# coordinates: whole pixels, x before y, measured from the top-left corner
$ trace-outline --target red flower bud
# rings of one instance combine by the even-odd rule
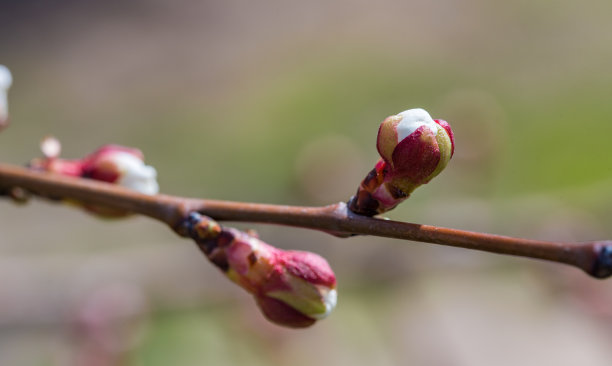
[[[274,247],[249,234],[230,228],[221,229],[214,221],[206,219],[202,215],[194,214],[187,220],[187,226],[180,229],[178,233],[186,234],[193,238],[211,262],[224,272],[226,276],[252,294],[263,313],[270,321],[283,326],[292,327],[306,327],[327,316],[336,305],[337,297],[335,275],[326,260],[317,254],[301,251],[286,251]]]
[[[141,151],[137,149],[115,145],[107,145],[103,146],[91,154],[81,159],[68,160],[59,158],[61,147],[60,142],[51,137],[44,139],[40,146],[46,158],[33,160],[30,164],[30,168],[76,177],[98,180],[118,185],[146,194],[152,195],[157,193],[159,188],[156,178],[157,174],[155,168],[144,164],[144,157]],[[97,214],[110,217],[115,216],[125,216],[127,212],[108,209],[104,207],[87,205],[86,209]]]
[[[105,145],[92,154],[83,159],[82,164],[82,177],[113,183],[147,194],[157,194],[159,187],[156,178],[157,174],[154,168],[144,164],[144,154],[138,149],[114,145]]]
[[[31,168],[52,172],[64,175],[79,177],[97,180],[120,185],[145,194],[156,194],[159,189],[156,179],[157,174],[155,168],[144,164],[144,155],[139,149],[114,145],[105,145],[84,158],[71,160],[62,159],[58,157],[61,147],[56,139],[48,137],[43,140],[41,147],[46,158],[33,160],[30,164]]]
[[[404,200],[419,186],[428,182],[445,168],[454,152],[454,137],[449,124],[442,120],[433,120],[424,109],[412,109],[387,118],[382,122],[378,132],[377,149],[381,158],[374,168],[362,182],[357,193],[349,203],[349,208],[356,213],[371,216],[391,210]]]

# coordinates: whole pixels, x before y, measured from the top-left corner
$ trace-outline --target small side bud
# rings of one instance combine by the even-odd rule
[[[445,121],[432,119],[425,110],[419,108],[405,111],[386,118],[381,124],[378,132],[377,143],[377,149],[381,157],[375,167],[362,182],[356,194],[349,202],[349,207],[353,212],[364,215],[371,216],[389,211],[395,207],[404,200],[419,186],[427,183],[441,172],[447,165],[454,153],[454,137],[449,124]]]
[[[9,120],[8,103],[8,92],[12,84],[12,75],[9,69],[5,65],[0,65],[0,130],[8,125]]]
[[[61,153],[61,145],[60,141],[56,138],[52,136],[47,136],[41,141],[40,146],[41,151],[46,159],[54,159],[58,157]]]
[[[248,234],[232,228],[223,228],[220,232],[215,222],[198,214],[192,214],[178,228],[178,233],[186,233],[194,239],[207,258],[214,264],[231,280],[252,294],[263,313],[269,320],[279,325],[296,328],[308,327],[331,313],[337,303],[336,280],[335,275],[326,260],[317,254],[301,251],[287,251],[276,248]]]

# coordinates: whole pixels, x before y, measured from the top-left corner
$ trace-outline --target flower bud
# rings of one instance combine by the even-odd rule
[[[32,160],[28,166],[33,169],[42,170],[70,176],[97,180],[119,185],[148,195],[158,194],[159,188],[156,178],[157,174],[155,168],[144,164],[144,157],[141,151],[137,149],[115,145],[105,145],[86,157],[81,159],[66,160],[58,157],[62,147],[57,140],[51,137],[46,137],[41,144],[41,149],[46,158]],[[85,209],[96,214],[108,217],[118,217],[125,216],[128,212],[106,208],[101,206],[85,205]]]
[[[225,228],[218,234],[215,225],[206,224],[201,226],[207,228],[214,227],[212,231],[205,233],[192,231],[192,236],[211,262],[224,272],[226,276],[252,294],[263,313],[270,321],[283,326],[298,328],[310,326],[318,320],[326,317],[334,308],[337,301],[336,282],[335,275],[326,260],[317,254],[301,251],[287,251],[276,248],[246,233],[230,228]]]
[[[361,184],[356,195],[349,201],[349,208],[356,213],[371,216],[391,210],[404,200],[419,186],[428,182],[445,168],[454,153],[454,137],[449,124],[442,120],[433,120],[425,110],[419,108],[405,111],[386,118],[381,124],[378,132],[377,143],[377,149],[381,158],[374,168],[368,175]]]
[[[143,153],[138,149],[114,145],[104,145],[93,153],[81,159],[66,160],[58,157],[62,147],[57,140],[51,137],[46,137],[41,144],[41,148],[45,157],[44,159],[34,159],[29,166],[34,169],[43,170],[60,174],[97,180],[115,184],[146,194],[152,195],[158,193],[159,187],[156,179],[157,173],[154,167],[145,165]]]
[[[12,84],[12,76],[10,71],[5,65],[0,65],[0,130],[7,125],[9,117],[8,110],[8,91]]]
[[[144,154],[139,150],[134,148],[124,147],[116,145],[105,145],[92,154],[82,160],[82,177],[113,183],[142,193],[152,195],[158,193],[159,187],[156,179],[157,175],[155,168],[144,164]]]

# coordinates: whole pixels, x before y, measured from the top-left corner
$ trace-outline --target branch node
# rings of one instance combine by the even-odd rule
[[[198,244],[208,241],[217,237],[220,235],[222,230],[220,225],[215,221],[208,217],[200,214],[200,213],[193,211],[188,214],[187,217],[180,221],[178,225],[174,229],[176,233],[183,237],[191,238]]]
[[[590,274],[595,278],[604,279],[610,277],[612,274],[612,241],[604,241],[601,245],[597,245],[595,248],[596,257]]]

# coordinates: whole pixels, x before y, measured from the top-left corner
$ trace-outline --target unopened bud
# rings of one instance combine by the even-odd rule
[[[225,273],[227,277],[252,294],[263,313],[269,320],[283,326],[298,328],[310,326],[318,320],[326,317],[334,308],[337,302],[336,281],[335,275],[326,260],[317,254],[301,251],[287,251],[276,248],[248,234],[232,228],[225,228],[220,232],[205,219],[198,219],[204,223],[200,224],[192,217],[189,231],[209,260]],[[215,228],[202,233],[196,227]]]
[[[40,142],[40,147],[41,151],[45,157],[45,158],[50,159],[54,159],[58,157],[61,153],[61,145],[60,141],[56,138],[52,136],[47,136]]]
[[[34,169],[43,170],[60,174],[97,180],[115,184],[146,194],[152,195],[158,193],[159,187],[156,179],[157,173],[154,167],[145,165],[143,153],[139,149],[114,145],[105,145],[84,158],[70,160],[58,158],[61,148],[59,141],[52,137],[46,137],[41,144],[41,149],[46,158],[33,160],[29,166]]]
[[[0,130],[8,124],[9,117],[8,108],[8,91],[12,84],[12,76],[10,71],[5,65],[0,65]]]
[[[157,175],[155,168],[144,164],[144,157],[142,152],[138,149],[114,145],[105,145],[83,160],[82,173],[82,177],[113,183],[145,194],[153,195],[158,193],[159,187],[156,179]]]
[[[144,194],[153,195],[158,193],[159,187],[156,179],[157,171],[151,166],[145,165],[143,153],[138,149],[114,145],[105,145],[84,158],[68,160],[57,157],[61,150],[61,145],[55,138],[46,137],[41,144],[41,149],[45,158],[32,160],[28,166],[33,169],[46,171],[69,176],[91,179],[119,185]],[[129,212],[91,205],[83,205],[86,210],[107,217],[118,217],[125,216]]]
[[[391,210],[408,197],[418,186],[427,183],[444,169],[450,160],[454,152],[454,137],[449,124],[442,120],[433,120],[425,110],[419,108],[408,110],[386,118],[380,125],[377,140],[377,147],[381,159],[361,184],[356,195],[350,200],[349,207],[355,213],[371,216]]]

